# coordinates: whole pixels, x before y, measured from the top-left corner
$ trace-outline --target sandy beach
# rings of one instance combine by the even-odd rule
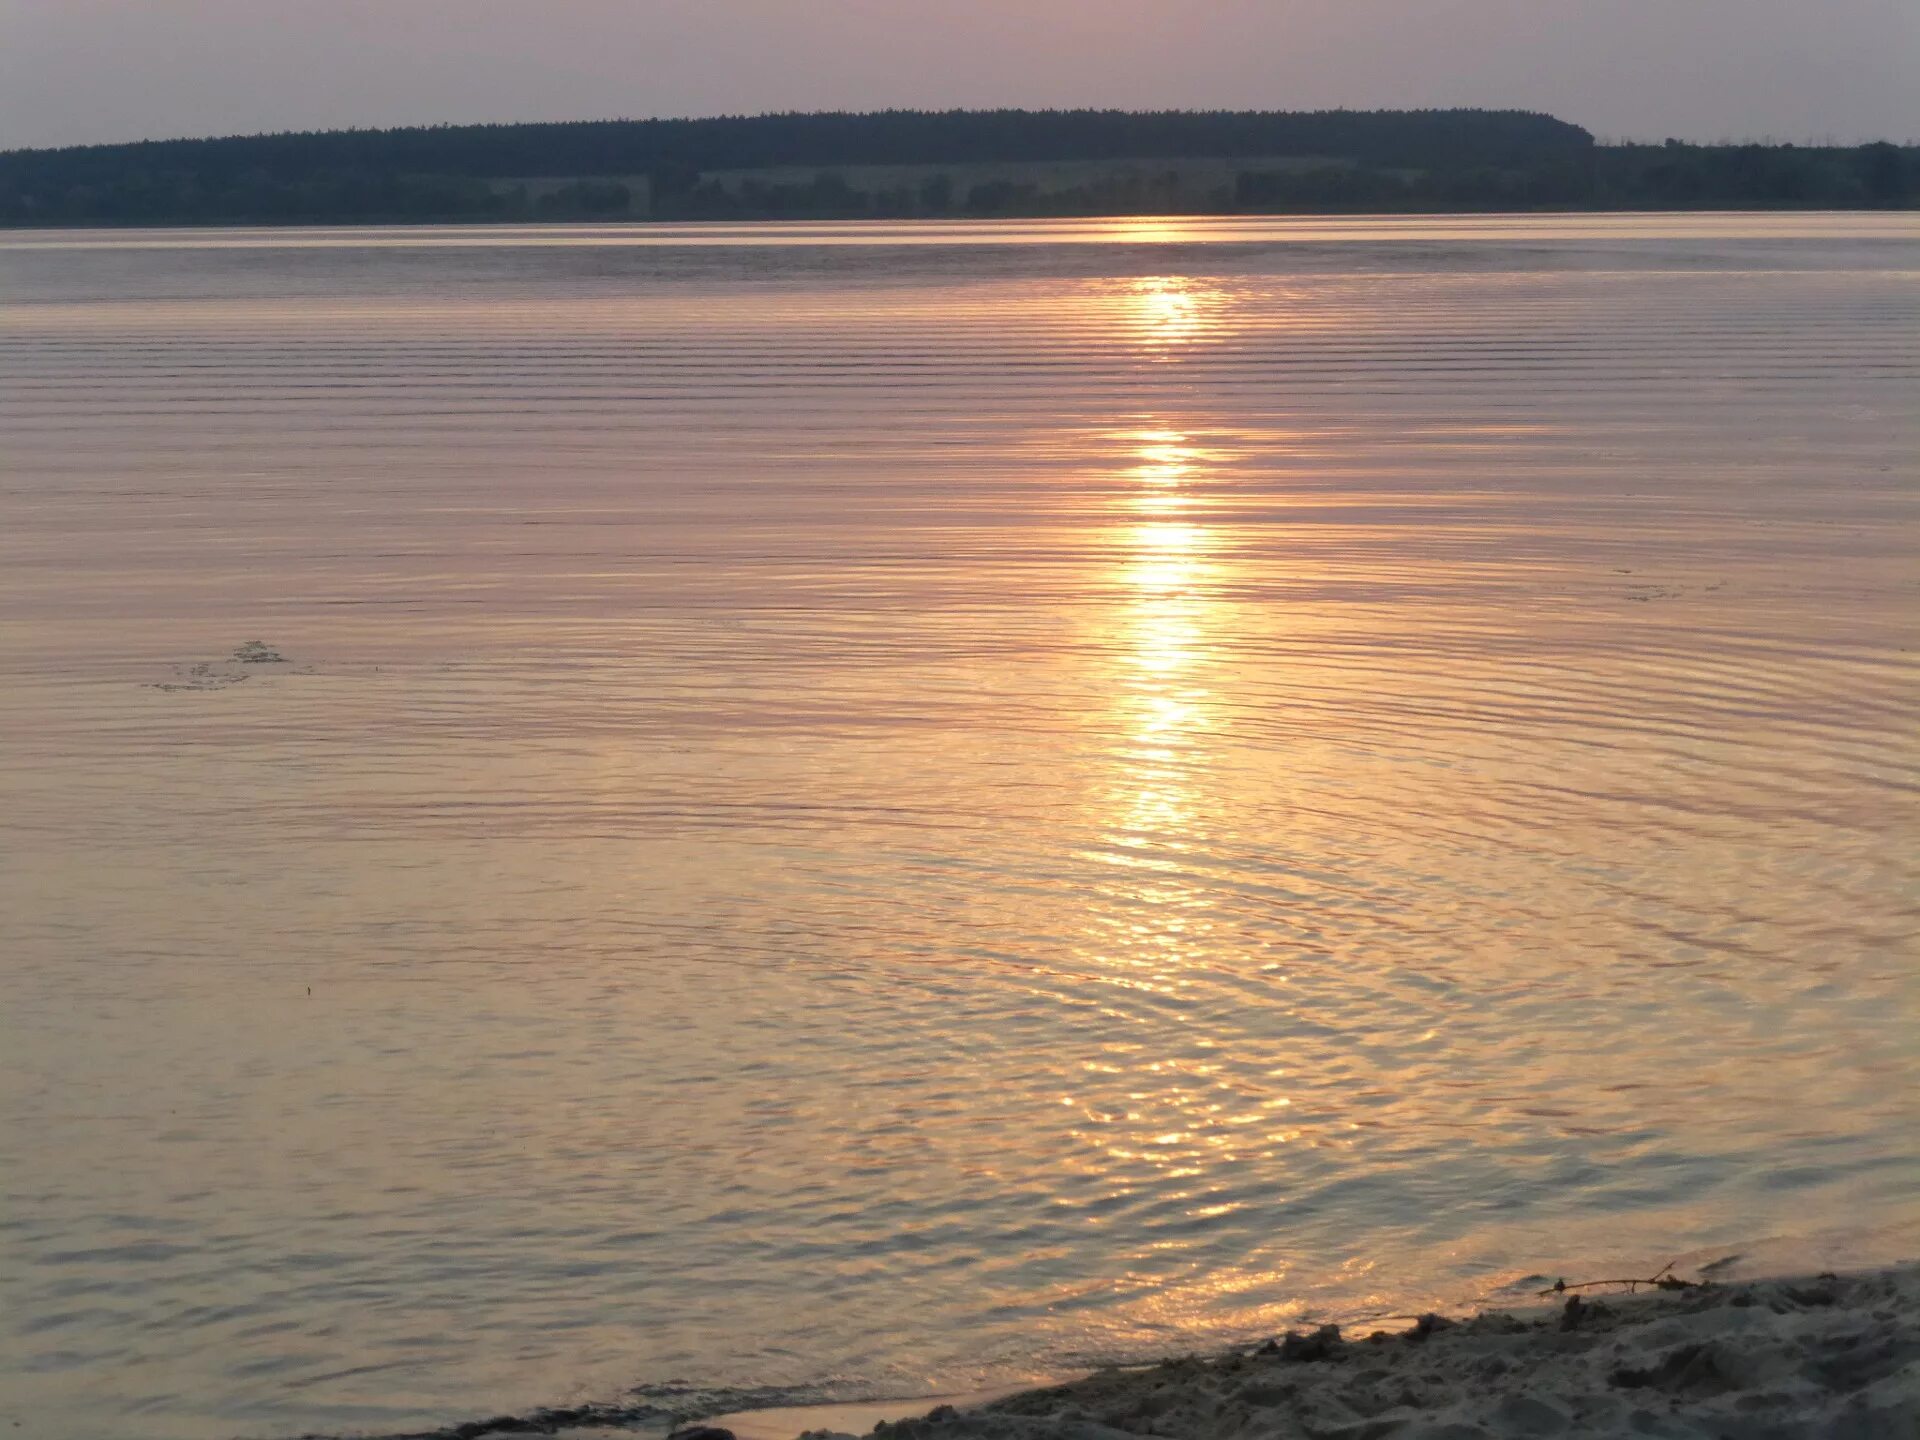
[[[1524,1312],[1492,1312],[1457,1322],[1430,1316],[1402,1333],[1340,1338],[1331,1330],[1283,1338],[1255,1351],[1173,1360],[1148,1368],[1104,1371],[1073,1383],[1021,1393],[970,1409],[943,1406],[917,1418],[880,1422],[867,1432],[884,1440],[1117,1440],[1150,1435],[1181,1440],[1295,1440],[1510,1440],[1540,1436],[1645,1436],[1668,1440],[1910,1440],[1920,1433],[1920,1265],[1872,1272],[1769,1280],[1664,1292],[1581,1291]],[[794,1410],[712,1421],[742,1440],[791,1440]],[[839,1440],[850,1432],[816,1425],[806,1440]]]

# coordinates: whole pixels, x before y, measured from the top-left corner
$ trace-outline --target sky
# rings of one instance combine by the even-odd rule
[[[1022,106],[1269,108],[1476,106],[1546,110],[1610,138],[1920,140],[1920,0],[0,0],[0,148],[291,129],[887,107]]]

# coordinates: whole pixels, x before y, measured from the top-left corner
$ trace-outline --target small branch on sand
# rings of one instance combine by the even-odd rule
[[[1542,1297],[1604,1286],[1626,1286],[1629,1293],[1636,1293],[1640,1285],[1666,1291],[1707,1289],[1709,1282],[1684,1280],[1671,1273],[1677,1261],[1670,1261],[1651,1277],[1595,1280],[1570,1284],[1563,1279],[1557,1280],[1553,1286],[1536,1293]]]

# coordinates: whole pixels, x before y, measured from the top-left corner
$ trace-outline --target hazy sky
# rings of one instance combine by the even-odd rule
[[[668,115],[787,109],[978,105],[1279,108],[1483,105],[1547,110],[1610,137],[1920,139],[1920,0],[0,0],[0,148],[132,138],[423,122]]]

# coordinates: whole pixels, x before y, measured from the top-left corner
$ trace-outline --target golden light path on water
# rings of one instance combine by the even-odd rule
[[[1723,1257],[1813,1267],[1904,1254],[1914,1234],[1915,630],[1913,559],[1920,508],[1920,222],[1913,217],[1560,217],[1323,220],[0,235],[0,915],[0,1392],[42,1440],[401,1433],[583,1397],[667,1406],[956,1389],[1522,1291],[1531,1276]]]
[[[1161,415],[1113,436],[1131,461],[1120,471],[1106,522],[1113,551],[1117,669],[1110,682],[1113,773],[1097,791],[1099,847],[1091,856],[1105,871],[1089,946],[1104,957],[1110,985],[1172,997],[1220,963],[1206,899],[1183,869],[1183,858],[1208,846],[1210,821],[1221,813],[1223,774],[1216,753],[1229,720],[1208,680],[1228,623],[1219,600],[1233,562],[1207,514],[1204,486],[1218,455]],[[1222,1068],[1214,1054],[1224,1042],[1204,1033],[1186,1036],[1179,1055],[1125,1053],[1110,1073],[1152,1076],[1153,1089],[1126,1091],[1123,1103],[1155,1106],[1169,1128],[1112,1142],[1092,1137],[1104,1162],[1154,1171],[1189,1219],[1201,1224],[1238,1210],[1242,1202],[1210,1195],[1206,1182],[1215,1165],[1240,1163],[1244,1150],[1296,1139],[1285,1123],[1288,1098],[1277,1091],[1236,1108],[1222,1102],[1209,1084]],[[1174,361],[1227,325],[1225,296],[1188,277],[1154,276],[1139,281],[1117,301],[1117,341],[1156,361]],[[1178,1326],[1200,1310],[1231,1310],[1237,1292],[1249,1293],[1252,1311],[1272,1313],[1260,1293],[1285,1284],[1283,1271],[1216,1277],[1203,1290],[1169,1301],[1146,1269],[1123,1277],[1147,1290],[1133,1305],[1142,1324]],[[1182,1242],[1167,1239],[1149,1248],[1174,1252]],[[1120,1117],[1136,1125],[1149,1117],[1130,1109]],[[1071,1093],[1060,1098],[1071,1109],[1082,1103]],[[1150,226],[1128,239],[1152,238]]]

